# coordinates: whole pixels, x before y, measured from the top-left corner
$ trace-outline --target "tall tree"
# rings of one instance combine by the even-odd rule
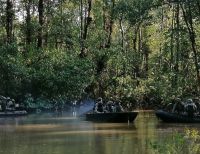
[[[43,31],[44,17],[44,1],[43,0],[39,0],[38,5],[38,10],[39,18],[38,16],[39,20],[39,24],[38,35],[38,42],[37,46],[38,48],[42,48],[43,42]]]
[[[174,69],[174,39],[175,25],[175,7],[172,3],[172,13],[171,24],[171,28],[170,43],[170,68],[172,72]]]
[[[81,0],[80,8],[81,10],[80,9],[81,13],[81,48],[80,57],[85,57],[87,53],[86,54],[87,48],[85,45],[85,42],[87,38],[88,30],[88,28],[92,20],[91,14],[92,4],[92,0],[87,0],[87,3],[84,9],[85,12],[83,14],[83,1]]]
[[[25,2],[26,16],[26,44],[29,45],[31,44],[32,38],[32,34],[31,19],[31,8],[32,0],[28,0],[26,4]]]
[[[121,42],[122,52],[124,49],[124,38],[125,40],[124,35],[123,21],[123,16],[121,15],[119,18],[119,22],[121,35]]]
[[[7,39],[7,43],[11,43],[13,40],[13,25],[14,15],[13,4],[12,0],[7,0],[6,3],[6,29]]]
[[[179,22],[180,16],[179,18],[180,11],[180,7],[179,0],[176,5],[176,16],[175,14],[176,18],[176,58],[175,69],[174,67],[175,71],[175,75],[176,73],[175,78],[175,86],[177,83],[179,71],[179,67],[180,53],[180,20]]]
[[[104,0],[103,13],[103,17],[104,23],[103,27],[106,33],[107,38],[105,39],[103,45],[104,43],[103,47],[108,48],[110,48],[111,44],[112,36],[114,21],[114,14],[115,4],[115,0],[111,0],[111,1]]]
[[[196,45],[196,36],[194,26],[193,19],[194,17],[192,13],[192,4],[194,4],[190,1],[186,1],[185,3],[181,5],[181,7],[183,14],[184,20],[186,24],[188,31],[191,44],[193,53],[194,53],[194,57],[193,55],[195,67],[196,73],[196,78],[198,86],[198,90],[200,90],[200,74],[198,62],[198,53]]]

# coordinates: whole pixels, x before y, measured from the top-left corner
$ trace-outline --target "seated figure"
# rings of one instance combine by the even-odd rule
[[[126,105],[127,109],[125,110],[129,111],[132,111],[132,103],[128,102]]]
[[[181,100],[182,99],[178,98],[174,100],[173,103],[174,104],[173,107],[172,112],[177,112],[178,114],[183,113],[185,109],[184,104]]]
[[[113,112],[113,102],[112,101],[108,101],[106,104],[105,109],[106,112]]]
[[[98,98],[95,104],[94,111],[96,113],[103,113],[104,111],[103,103],[102,98]]]
[[[6,112],[7,108],[7,98],[3,96],[0,95],[0,99],[1,111]]]
[[[197,111],[197,107],[193,101],[192,99],[188,99],[186,102],[185,109],[189,117],[193,117],[196,111]]]
[[[123,112],[124,110],[122,106],[121,107],[121,103],[117,102],[115,104],[115,108],[116,112]]]
[[[168,103],[170,104],[166,104],[164,108],[165,108],[166,111],[171,112],[172,112],[174,104],[172,103]]]
[[[11,97],[5,97],[0,95],[0,101],[1,111],[5,112],[10,111],[14,111],[15,109],[15,100],[10,98]]]
[[[7,103],[7,110],[10,111],[14,111],[15,109],[15,100],[14,99],[10,99],[8,96]]]
[[[200,112],[200,98],[197,97],[193,99],[193,101],[195,104],[197,108],[197,113],[199,116]]]

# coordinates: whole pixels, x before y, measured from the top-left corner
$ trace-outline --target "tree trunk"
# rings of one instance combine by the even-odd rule
[[[85,24],[84,27],[85,25],[84,29],[83,38],[85,41],[87,37],[88,27],[90,24],[92,20],[91,15],[90,17],[92,5],[92,0],[88,0],[88,7],[87,12],[85,18]]]
[[[172,15],[172,19],[171,30],[172,28],[171,33],[170,48],[170,55],[171,53],[170,58],[170,67],[171,71],[173,71],[174,59],[174,15],[175,17],[174,4],[172,7],[173,11]]]
[[[26,44],[29,45],[30,45],[32,39],[31,34],[32,30],[31,32],[31,16],[30,11],[32,0],[28,0],[28,2],[26,4]]]
[[[119,22],[121,35],[121,43],[122,51],[124,51],[124,32],[122,23],[122,19],[123,19],[121,15]]]
[[[111,6],[111,10],[107,10],[112,12],[105,12],[107,11],[105,6],[103,8],[103,29],[104,29],[106,33],[106,37],[104,41],[103,39],[102,42],[100,46],[100,49],[110,48],[111,44],[111,36],[113,31],[114,15],[115,0],[112,0]],[[107,55],[104,55],[100,57],[97,63],[97,75],[96,75],[98,79],[98,86],[99,94],[103,96],[105,95],[105,86],[103,86],[102,82],[103,80],[101,78],[101,74],[106,67],[107,61]],[[104,1],[104,5],[107,5],[106,2]]]
[[[142,44],[142,48],[143,60],[142,64],[143,62],[143,71],[144,73],[143,74],[146,79],[148,77],[149,63],[149,46],[147,44],[147,40],[146,42],[148,35],[146,27],[143,28],[143,33],[142,38],[143,36]]]
[[[37,44],[38,48],[42,48],[43,40],[43,30],[44,18],[43,20],[44,12],[44,6],[43,2],[44,4],[43,0],[39,0],[38,8],[39,18],[39,22],[38,37],[38,46]]]
[[[199,0],[196,0],[197,8],[198,8],[199,16],[200,18],[200,4]]]
[[[106,48],[110,48],[111,44],[111,38],[113,30],[114,18],[113,20],[114,16],[113,18],[114,14],[115,0],[112,0],[112,6],[109,20],[108,21],[106,24],[107,29],[106,27],[106,29],[108,34],[107,37],[108,35],[107,40],[107,41],[105,45]]]
[[[198,64],[198,59],[196,46],[195,33],[193,25],[193,21],[191,9],[191,2],[187,2],[187,5],[186,6],[188,7],[186,11],[183,6],[182,4],[181,7],[183,14],[184,20],[186,24],[190,38],[190,40],[192,48],[194,55],[194,59],[196,74],[197,82],[198,86],[198,90],[200,90],[200,76]]]
[[[164,9],[162,6],[161,11],[161,21],[160,28],[160,32],[162,35],[164,24]],[[159,46],[160,44],[159,51],[159,66],[161,69],[162,61],[162,41],[160,41],[160,42]]]
[[[175,71],[175,77],[174,84],[177,85],[178,76],[179,70],[179,58],[180,50],[179,52],[180,48],[180,39],[179,41],[180,37],[180,30],[179,32],[180,27],[179,14],[180,10],[179,3],[177,3],[176,10],[176,16],[175,14],[176,18],[176,58],[175,69],[174,67]]]
[[[142,28],[143,27],[139,28],[138,39],[138,51],[140,54],[141,57],[142,42]]]
[[[85,10],[84,18],[84,22],[83,20],[83,4],[82,0],[81,1],[80,7],[81,9],[81,50],[80,57],[85,57],[87,53],[86,52],[87,48],[86,50],[85,44],[86,43],[84,43],[87,38],[88,30],[88,28],[92,20],[91,14],[92,4],[92,0],[88,0],[87,3],[87,10]],[[83,24],[84,23],[84,26]]]
[[[51,3],[52,2],[48,1],[46,3],[46,24],[45,25],[46,29],[45,27],[44,38],[44,46],[47,47],[48,45],[49,33],[48,30],[49,32],[48,26],[49,28],[49,24],[51,21],[51,16],[52,18],[51,13],[51,6],[52,8]]]
[[[6,5],[6,29],[7,39],[7,43],[11,43],[13,40],[13,35],[12,37],[13,31],[13,21],[14,15],[13,4],[11,0],[7,0]]]
[[[84,46],[83,37],[83,24],[84,26],[83,21],[83,0],[80,0],[80,25],[81,23],[80,28],[80,39],[79,37],[80,41],[80,46],[81,50],[80,57],[83,57]]]
[[[137,39],[139,26],[135,26],[134,31],[133,44],[133,48],[135,53],[137,50]]]

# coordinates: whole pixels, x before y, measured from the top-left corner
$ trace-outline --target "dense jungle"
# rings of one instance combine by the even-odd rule
[[[200,45],[200,0],[47,0],[0,0],[0,95],[11,98],[21,105],[27,108],[31,108],[52,109],[56,106],[66,107],[74,101],[80,102],[85,99],[89,98],[94,99],[101,97],[105,100],[121,101],[122,103],[131,103],[134,108],[150,109],[154,109],[172,102],[176,98],[186,99],[200,97],[200,53],[199,49]]]

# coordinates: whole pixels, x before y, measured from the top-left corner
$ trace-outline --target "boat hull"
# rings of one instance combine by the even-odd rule
[[[137,116],[138,112],[118,112],[116,113],[87,113],[86,115],[86,119],[87,121],[102,122],[107,122],[120,123],[133,122]]]
[[[175,113],[171,113],[161,110],[159,110],[155,112],[156,116],[164,122],[179,123],[200,123],[200,116],[189,117],[186,115],[180,115]]]
[[[26,111],[9,111],[5,112],[0,112],[0,118],[3,117],[11,117],[24,116],[28,114]]]

